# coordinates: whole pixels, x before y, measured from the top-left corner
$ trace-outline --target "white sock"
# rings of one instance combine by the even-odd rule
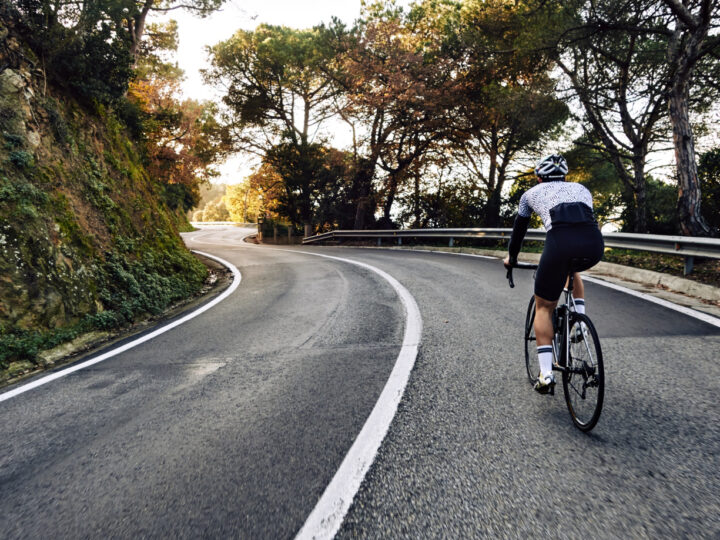
[[[574,300],[575,304],[575,308],[576,312],[581,314],[585,314],[586,310],[584,309],[586,308],[584,299],[576,299]]]
[[[546,377],[552,374],[552,357],[553,357],[551,344],[544,346],[538,346],[537,350],[540,367],[540,371],[543,377]]]

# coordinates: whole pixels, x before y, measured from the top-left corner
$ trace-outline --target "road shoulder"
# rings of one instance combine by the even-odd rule
[[[679,305],[716,317],[720,319],[720,288],[686,279],[657,272],[625,266],[613,263],[602,262],[586,273],[596,278]],[[466,255],[477,255],[502,258],[506,255],[506,251],[463,247],[444,247],[410,246],[404,247],[399,246],[379,249],[397,249],[425,251]],[[531,253],[520,253],[519,260],[526,262],[537,262],[541,254]]]

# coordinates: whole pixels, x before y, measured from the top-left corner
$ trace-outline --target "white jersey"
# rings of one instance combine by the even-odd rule
[[[593,206],[592,195],[589,190],[579,183],[560,181],[539,183],[524,193],[521,197],[518,212],[518,216],[529,218],[533,211],[539,215],[546,230],[550,231],[552,227],[551,210],[559,204],[580,202],[586,205],[592,210]]]

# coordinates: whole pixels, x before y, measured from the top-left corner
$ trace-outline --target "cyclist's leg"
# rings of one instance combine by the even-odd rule
[[[573,298],[575,302],[575,307],[577,312],[585,314],[585,304],[584,285],[579,272],[574,272],[573,289]],[[567,288],[569,281],[569,277],[566,282],[565,287]]]
[[[536,308],[534,324],[536,339],[537,351],[539,367],[539,379],[535,386],[536,390],[542,393],[552,392],[552,386],[554,379],[552,374],[553,356],[552,342],[553,334],[552,314],[558,301],[549,301],[537,295],[535,297]]]
[[[560,297],[567,274],[569,259],[562,241],[558,241],[558,232],[552,228],[547,235],[544,249],[537,270],[534,290],[536,303],[535,330],[538,349],[538,357],[541,375],[545,378],[552,375],[552,344],[553,334],[552,315]]]
[[[576,311],[584,315],[586,311],[584,284],[581,277],[580,272],[591,268],[601,260],[604,249],[604,243],[602,235],[597,226],[593,225],[571,229],[564,234],[563,238],[567,253],[573,257],[586,259],[586,263],[577,269],[578,271],[574,273],[573,295]]]
[[[551,345],[553,336],[552,314],[558,302],[557,301],[549,301],[535,294],[536,308],[535,321],[534,325],[537,343],[538,347]]]

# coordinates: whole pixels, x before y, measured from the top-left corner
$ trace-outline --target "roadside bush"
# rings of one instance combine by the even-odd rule
[[[60,112],[57,102],[51,98],[45,99],[44,108],[48,115],[49,122],[55,136],[56,140],[62,144],[67,144],[70,140],[70,135],[68,126],[64,118]]]
[[[649,177],[646,184],[646,205],[648,233],[653,234],[671,235],[678,234],[679,226],[677,207],[677,187]],[[629,204],[623,211],[620,217],[623,224],[622,231],[627,232],[635,232],[635,214],[633,205]]]
[[[707,222],[716,232],[720,231],[720,148],[715,148],[700,155],[698,167],[698,175],[701,183],[702,195],[702,212],[703,216]]]
[[[5,149],[10,150],[22,147],[24,143],[23,137],[19,135],[7,133],[4,133],[3,136],[6,141],[4,145]]]
[[[11,152],[8,159],[12,164],[21,169],[26,169],[33,165],[34,161],[33,155],[31,153],[21,150],[17,150]]]
[[[167,205],[174,211],[179,209],[185,212],[187,212],[196,206],[200,200],[200,196],[197,190],[195,190],[183,184],[165,184],[163,187],[163,197]]]

